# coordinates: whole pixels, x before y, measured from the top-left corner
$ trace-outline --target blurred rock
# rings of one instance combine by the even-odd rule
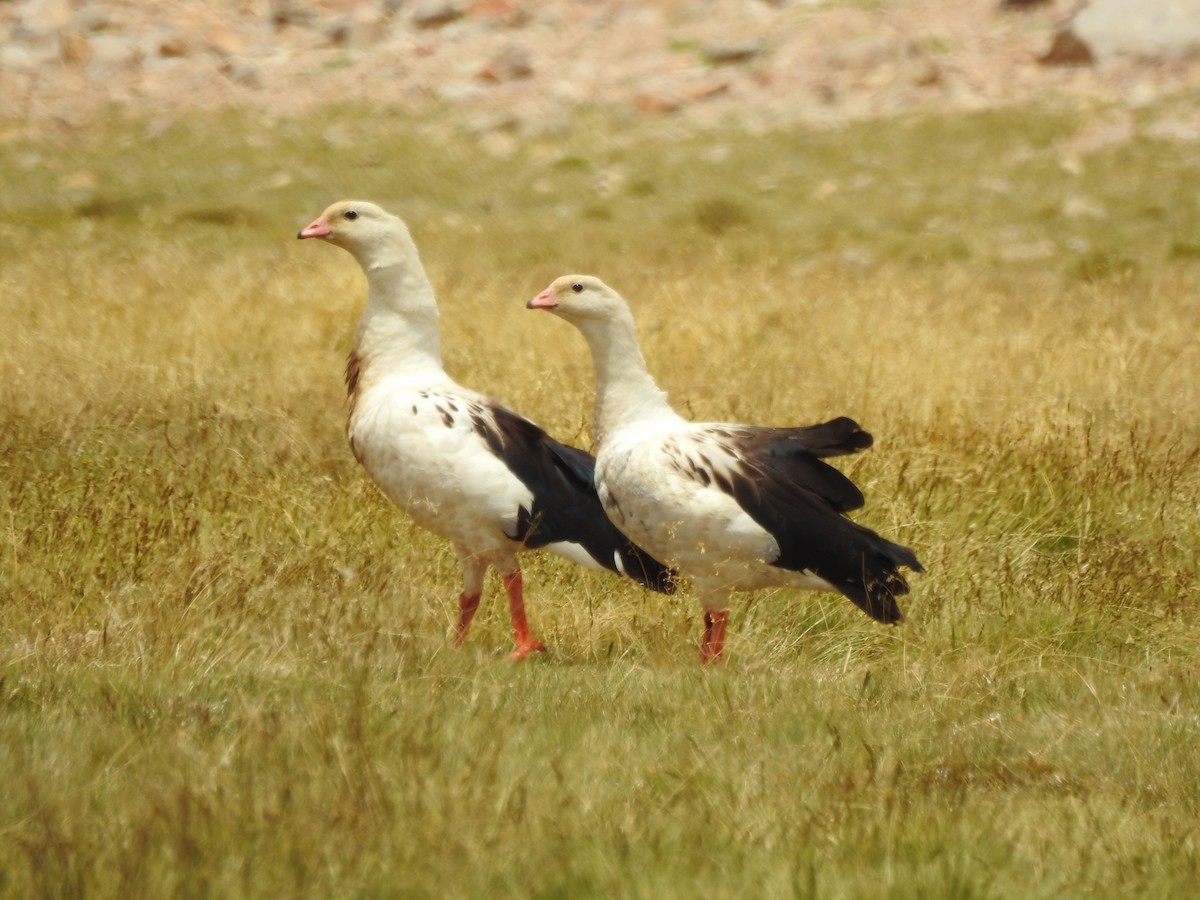
[[[189,56],[194,50],[194,45],[188,34],[179,30],[171,29],[157,32],[148,39],[149,54],[162,58],[173,58]]]
[[[107,30],[112,31],[120,30],[121,24],[112,14],[110,10],[97,3],[89,3],[76,11],[64,29],[86,34],[90,34]]]
[[[68,0],[27,0],[16,7],[18,26],[15,36],[22,40],[28,37],[42,37],[54,34],[69,23],[74,13]]]
[[[633,99],[634,107],[638,112],[649,115],[662,115],[675,112],[684,104],[682,98],[675,93],[664,90],[647,90],[636,93]]]
[[[754,133],[797,122],[827,126],[936,108],[944,116],[995,106],[1057,101],[1148,106],[1158,97],[1200,94],[1200,66],[1186,54],[1200,47],[1200,0],[1094,0],[1074,14],[1041,61],[1081,68],[1062,78],[1028,64],[1031,55],[1050,45],[1056,21],[1085,0],[995,0],[957,4],[910,0],[850,4],[828,0],[673,0],[644,4],[597,0],[249,0],[212,4],[181,0],[0,0],[0,123],[21,116],[85,123],[113,102],[150,115],[249,100],[231,93],[234,84],[262,91],[253,101],[280,116],[301,113],[352,95],[364,102],[413,106],[442,102],[464,118],[500,106],[518,116],[525,136],[551,120],[550,133],[567,133],[576,109],[590,105],[650,115],[678,114],[683,124],[714,128],[723,118]],[[1123,55],[1120,65],[1090,65]],[[505,141],[490,152],[507,153]]]
[[[46,50],[36,51],[29,46],[19,43],[0,45],[0,71],[15,71],[30,70],[41,67],[51,61],[54,57],[54,51]]]
[[[727,94],[731,87],[730,81],[723,79],[702,82],[688,88],[686,95],[688,100],[697,101],[709,100]]]
[[[450,0],[419,0],[412,14],[412,21],[419,28],[425,29],[438,28],[464,17],[464,8],[461,3]]]
[[[299,0],[271,0],[269,16],[271,24],[277,28],[283,28],[289,26],[304,26],[310,24],[315,17],[314,11]]]
[[[245,48],[245,42],[232,29],[225,25],[217,25],[207,29],[204,34],[204,40],[208,49],[220,56],[231,57],[243,52]]]
[[[354,15],[344,15],[332,21],[323,29],[323,33],[329,42],[335,46],[353,49],[361,49],[373,46],[383,40],[387,32],[387,23],[385,17],[373,12]]]
[[[932,87],[942,84],[944,80],[941,68],[933,60],[925,60],[918,63],[912,81],[916,86],[925,88]]]
[[[253,64],[243,60],[233,59],[223,64],[220,70],[229,80],[244,87],[260,89],[264,86],[260,70]]]
[[[753,59],[762,53],[764,48],[762,42],[757,40],[750,41],[710,44],[702,49],[702,57],[712,65],[727,65],[743,63]]]
[[[141,60],[143,53],[135,39],[127,35],[107,34],[96,34],[89,39],[91,50],[90,66],[101,68],[118,68],[132,66]]]
[[[92,57],[92,52],[90,43],[84,35],[77,32],[65,31],[59,34],[59,57],[63,64],[70,67],[81,67],[89,63]]]
[[[1200,48],[1200,0],[1092,0],[1073,16],[1070,25],[1072,31],[1095,57],[1133,56],[1147,58],[1182,57]]]
[[[511,27],[525,23],[529,20],[530,15],[518,0],[474,0],[465,11],[468,18],[475,19],[488,20],[502,23]]]
[[[1045,54],[1037,59],[1040,64],[1050,66],[1084,66],[1093,64],[1095,59],[1088,45],[1078,38],[1069,25],[1056,33],[1050,47]]]
[[[532,59],[526,48],[511,42],[487,62],[477,75],[480,80],[499,83],[530,77],[533,73]]]

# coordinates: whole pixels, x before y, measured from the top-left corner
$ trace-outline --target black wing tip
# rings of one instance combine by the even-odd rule
[[[823,425],[818,427],[831,427],[848,433],[855,433],[860,435],[867,439],[871,439],[871,435],[863,429],[859,423],[851,417],[842,415],[830,420]]]
[[[819,446],[813,448],[814,455],[840,455],[858,452],[872,447],[874,443],[873,435],[865,430],[854,420],[845,416],[841,416],[820,425],[812,426],[813,436],[819,436]]]
[[[867,572],[867,577],[861,581],[855,580],[844,586],[842,592],[874,620],[888,625],[897,624],[905,619],[896,599],[910,593],[910,585],[899,568],[903,566],[919,573],[925,572],[912,550],[904,546],[885,541],[882,552],[874,557],[874,572]]]
[[[873,446],[874,439],[871,434],[863,430],[855,420],[842,416],[817,425],[762,429],[756,441],[768,455],[785,457],[802,456],[820,459],[857,453]]]
[[[897,572],[892,571],[882,580],[866,585],[864,589],[846,595],[874,620],[887,625],[894,625],[903,621],[904,617],[896,598],[907,594],[910,589],[905,579]]]
[[[890,552],[888,557],[895,567],[904,566],[917,573],[925,573],[925,569],[916,556],[913,550],[905,546],[888,541]]]

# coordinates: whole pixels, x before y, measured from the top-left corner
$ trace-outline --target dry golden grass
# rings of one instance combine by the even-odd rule
[[[383,116],[348,138],[350,113],[332,109],[323,122],[124,123],[80,149],[7,141],[0,165],[13,186],[0,222],[2,521],[0,563],[0,892],[7,896],[976,896],[1185,895],[1200,875],[1195,823],[1200,803],[1200,619],[1197,614],[1200,276],[1192,236],[1199,220],[1189,148],[1140,140],[1090,159],[1082,175],[1064,175],[1054,149],[1075,123],[1026,110],[949,122],[876,123],[837,133],[695,138],[585,123],[571,137],[524,139],[514,160],[480,159],[452,126]],[[551,651],[526,665],[506,665],[507,616],[492,594],[464,651],[447,647],[459,576],[446,545],[410,527],[368,484],[343,445],[340,370],[364,287],[347,255],[291,237],[328,201],[352,194],[380,200],[408,217],[441,296],[449,370],[576,442],[589,442],[592,373],[582,340],[559,321],[523,310],[527,298],[564,271],[594,271],[633,301],[650,366],[679,408],[695,417],[795,424],[848,413],[876,435],[876,449],[845,464],[869,498],[860,519],[915,548],[930,572],[916,578],[902,627],[879,628],[838,597],[780,590],[748,598],[736,609],[726,668],[702,672],[696,662],[697,610],[688,597],[662,598],[547,557],[527,561],[532,623]],[[1065,198],[1083,196],[1107,209],[1105,219],[1065,215]],[[78,170],[97,174],[96,192],[76,197],[62,188]],[[1047,245],[1046,255],[1004,262],[1008,245]]]

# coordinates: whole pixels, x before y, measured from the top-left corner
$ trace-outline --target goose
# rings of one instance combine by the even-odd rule
[[[595,276],[569,275],[559,278],[525,305],[550,312],[579,328],[591,351],[595,370],[596,482],[603,507],[620,530],[656,558],[690,578],[705,615],[700,657],[706,663],[722,660],[732,592],[789,586],[840,592],[876,621],[891,624],[903,618],[896,599],[910,590],[900,567],[924,571],[913,552],[848,519],[845,514],[864,505],[863,495],[851,481],[823,459],[860,452],[873,444],[872,437],[847,416],[804,428],[691,422],[676,413],[649,373],[637,338],[635,321],[625,299]]]
[[[347,433],[352,453],[383,492],[417,524],[451,541],[464,579],[452,643],[462,645],[481,599],[487,568],[497,569],[508,597],[515,647],[510,658],[522,659],[546,647],[529,633],[518,552],[543,547],[578,563],[622,573],[657,591],[670,592],[674,584],[669,570],[635,546],[611,523],[600,504],[593,482],[594,457],[584,451],[556,441],[535,424],[488,397],[456,384],[442,366],[435,295],[405,221],[367,201],[344,201],[333,204],[297,234],[299,239],[318,239],[348,251],[364,269],[369,293],[345,371],[349,407]]]

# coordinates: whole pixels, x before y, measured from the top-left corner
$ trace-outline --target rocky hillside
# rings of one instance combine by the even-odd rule
[[[892,0],[884,3],[849,0],[308,0],[159,0],[0,0],[0,117],[29,124],[50,119],[77,125],[112,105],[144,112],[233,105],[292,113],[340,99],[418,108],[444,102],[462,107],[474,128],[553,128],[577,104],[605,104],[634,115],[669,116],[702,124],[731,118],[752,129],[795,119],[820,124],[911,110],[963,110],[1060,95],[1141,102],[1158,95],[1197,88],[1200,70],[1184,58],[1059,56],[1049,52],[1077,6],[1076,0]]]

